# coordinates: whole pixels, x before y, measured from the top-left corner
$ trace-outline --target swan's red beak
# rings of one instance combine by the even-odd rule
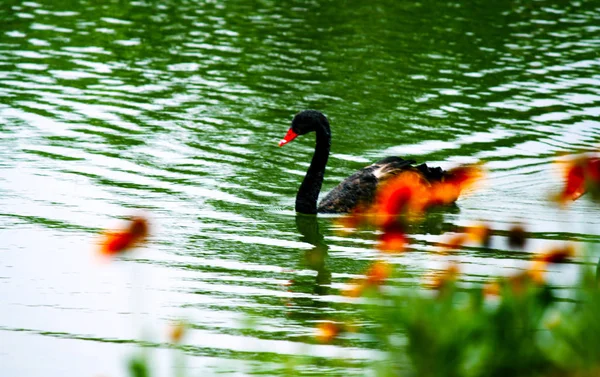
[[[292,128],[290,128],[287,133],[284,137],[279,143],[279,147],[280,147],[286,144],[295,139],[298,135],[298,134],[294,132]]]

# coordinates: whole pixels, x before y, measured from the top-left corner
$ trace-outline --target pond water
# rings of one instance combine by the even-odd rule
[[[323,190],[327,191],[355,170],[387,155],[398,155],[448,168],[464,163],[485,162],[488,177],[478,190],[460,199],[456,210],[436,214],[430,224],[415,227],[407,254],[386,257],[417,279],[422,272],[444,268],[448,259],[461,260],[464,284],[477,284],[524,267],[531,252],[566,239],[579,243],[600,241],[598,207],[584,197],[566,210],[558,210],[547,198],[562,186],[553,163],[558,155],[597,149],[600,137],[600,7],[595,1],[403,1],[356,2],[340,1],[181,1],[4,0],[0,9],[0,345],[0,374],[8,376],[126,376],[125,361],[142,339],[150,343],[158,375],[172,375],[166,336],[169,321],[184,317],[192,327],[183,342],[189,375],[277,373],[277,361],[291,354],[310,354],[356,360],[357,368],[329,366],[305,371],[317,375],[363,375],[360,361],[377,355],[369,341],[357,333],[333,345],[310,345],[316,323],[351,309],[339,293],[350,278],[358,277],[378,256],[372,230],[341,236],[330,216],[297,217],[293,210],[295,193],[310,161],[315,137],[302,137],[281,149],[276,146],[296,112],[310,108],[324,111],[332,124],[333,144]],[[111,263],[100,261],[95,250],[99,232],[136,212],[149,216],[153,234],[144,249]],[[495,228],[490,249],[467,247],[451,257],[432,254],[445,231],[484,220]],[[506,231],[515,220],[526,225],[531,237],[526,253],[506,247]],[[576,263],[551,271],[551,280],[558,286],[570,285],[576,277]]]

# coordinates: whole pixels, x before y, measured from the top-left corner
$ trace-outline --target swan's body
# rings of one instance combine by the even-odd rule
[[[414,167],[415,160],[405,160],[399,157],[388,157],[371,165],[359,170],[347,178],[329,192],[319,203],[317,208],[317,212],[322,213],[344,213],[349,212],[359,204],[369,204],[373,202],[379,184],[396,175],[403,171],[411,170],[417,171],[426,178],[429,182],[438,181],[442,179],[444,173],[441,168],[430,168],[425,164]]]
[[[373,201],[379,184],[403,171],[412,170],[420,173],[428,182],[441,181],[446,173],[440,168],[430,168],[425,164],[414,166],[415,160],[405,160],[399,157],[388,157],[357,171],[343,181],[326,195],[317,206],[317,200],[322,184],[331,144],[331,134],[328,120],[322,113],[312,110],[306,110],[296,115],[287,134],[279,144],[281,146],[292,140],[296,137],[312,131],[316,132],[316,142],[315,151],[309,168],[297,194],[295,208],[297,212],[309,214],[324,213],[344,213],[349,212],[359,204],[369,204]]]

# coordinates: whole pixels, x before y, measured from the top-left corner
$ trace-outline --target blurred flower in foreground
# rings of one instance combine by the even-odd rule
[[[388,279],[392,272],[392,268],[387,262],[381,261],[376,261],[369,267],[365,273],[366,277],[365,279],[359,279],[352,282],[350,286],[342,292],[343,295],[349,297],[359,297],[363,293],[365,289],[372,287],[377,287],[383,284]]]
[[[561,246],[553,248],[546,252],[538,254],[534,257],[534,261],[538,261],[546,263],[563,263],[567,262],[576,255],[576,247],[572,244],[568,243]]]
[[[588,191],[592,194],[593,199],[597,200],[600,199],[600,159],[595,157],[583,156],[571,161],[567,162],[563,172],[564,185],[562,191],[557,195],[553,199],[561,205],[564,206],[577,199]]]
[[[442,290],[450,284],[455,283],[458,278],[460,272],[459,268],[457,264],[451,264],[444,270],[430,275],[425,279],[424,285],[430,288],[437,290]]]
[[[465,232],[470,241],[475,242],[485,247],[488,247],[490,242],[492,229],[485,223],[481,223],[476,225],[465,228]]]
[[[483,178],[484,174],[483,170],[480,164],[472,164],[470,165],[465,165],[452,169],[448,170],[446,177],[442,182],[437,182],[432,185],[430,190],[431,194],[428,205],[446,205],[454,203],[462,192],[472,186]]]
[[[538,285],[545,284],[545,275],[548,264],[559,263],[563,263],[567,262],[576,255],[576,250],[574,245],[570,244],[565,245],[553,248],[543,253],[536,254],[533,258],[531,266],[526,270],[514,275],[502,279],[497,282],[491,282],[486,284],[483,289],[484,295],[501,295],[501,286],[508,286],[515,293],[521,293],[527,285],[532,283]]]
[[[440,253],[444,253],[458,249],[468,242],[474,242],[485,247],[489,246],[491,235],[491,229],[486,223],[482,223],[473,226],[465,227],[463,233],[454,234],[442,242],[437,245],[441,247]]]
[[[188,328],[187,323],[186,323],[182,321],[176,321],[170,325],[168,336],[171,343],[180,343],[184,336],[186,332],[187,326]]]
[[[456,250],[463,246],[467,242],[468,238],[466,234],[462,233],[458,233],[450,236],[443,241],[438,244],[441,248],[440,253],[445,253]]]
[[[320,322],[316,328],[316,339],[322,343],[329,343],[339,335],[342,329],[342,325],[332,322]]]
[[[485,283],[483,287],[482,292],[484,296],[498,296],[500,295],[500,291],[501,289],[499,283],[496,281],[490,281]]]
[[[419,216],[424,210],[427,204],[429,197],[429,185],[419,173],[411,171],[406,171],[389,180],[378,190],[374,205],[372,209],[376,217],[374,219],[376,225],[384,226],[389,225],[394,222],[399,215],[406,215],[410,217]]]
[[[576,252],[574,245],[570,244],[566,244],[562,246],[553,248],[548,251],[536,255],[533,259],[533,263],[529,271],[530,276],[537,282],[543,283],[545,279],[544,277],[547,265],[553,263],[565,263],[575,256]]]
[[[403,215],[409,221],[416,219],[423,215],[425,211],[434,206],[451,204],[455,202],[463,190],[471,186],[484,175],[480,165],[468,165],[449,170],[442,181],[430,183],[420,173],[413,171],[406,171],[387,181],[378,191],[372,211],[375,216],[376,225],[385,226],[396,220],[398,216]]]
[[[394,224],[384,228],[384,232],[379,238],[379,243],[377,244],[377,248],[382,251],[391,252],[399,252],[404,251],[407,242],[407,238],[403,227],[399,224]]]
[[[148,221],[144,218],[140,217],[132,217],[128,222],[125,229],[118,231],[108,231],[104,233],[100,242],[100,253],[104,255],[110,256],[127,251],[143,243],[148,235],[149,229]]]
[[[349,231],[365,224],[371,224],[384,229],[384,234],[380,239],[379,249],[386,251],[403,251],[406,238],[401,227],[410,222],[421,219],[427,210],[435,206],[454,204],[463,190],[471,186],[483,176],[483,171],[480,165],[466,165],[447,171],[441,181],[430,183],[418,169],[405,171],[386,181],[381,184],[371,205],[361,205],[349,214],[336,220],[337,225],[345,231]]]
[[[482,292],[484,296],[502,296],[505,288],[514,294],[520,294],[524,292],[526,287],[532,285],[540,285],[544,284],[543,271],[539,270],[534,264],[531,268],[520,272],[516,274],[501,278],[496,281],[487,282],[483,287]]]
[[[372,286],[377,285],[377,286],[382,284],[388,279],[391,274],[391,266],[387,262],[381,261],[375,261],[371,266],[366,272],[367,280],[367,284]]]
[[[507,235],[508,239],[507,241],[509,246],[515,248],[524,248],[527,241],[527,235],[524,227],[519,224],[514,224],[509,230]]]

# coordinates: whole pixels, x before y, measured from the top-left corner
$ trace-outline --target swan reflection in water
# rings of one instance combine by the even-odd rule
[[[302,269],[307,269],[315,271],[317,275],[311,274],[298,274],[289,282],[288,291],[295,293],[289,300],[287,304],[301,310],[292,310],[289,314],[290,316],[299,317],[303,319],[317,319],[320,315],[306,308],[317,308],[329,306],[327,301],[320,299],[320,296],[324,296],[329,294],[331,279],[331,272],[327,266],[328,246],[325,242],[323,236],[320,231],[317,216],[301,214],[296,214],[295,221],[297,230],[300,234],[300,240],[314,246],[307,250],[301,255],[299,263]]]
[[[297,213],[295,217],[295,224],[300,236],[300,240],[313,246],[301,255],[299,263],[302,267],[315,271],[316,275],[306,275],[298,274],[290,283],[288,290],[297,293],[304,293],[305,295],[292,298],[293,304],[299,306],[322,307],[327,305],[327,301],[317,297],[330,294],[331,278],[332,274],[327,262],[329,247],[323,235],[320,230],[317,216]],[[423,234],[439,234],[456,230],[456,225],[444,222],[444,214],[455,214],[459,212],[458,206],[452,206],[439,210],[433,211],[426,216],[423,222],[410,228],[410,232],[415,232]],[[359,231],[348,237],[374,240],[377,236],[371,231],[363,232]],[[352,272],[360,274],[365,267],[364,263],[357,263],[356,270]],[[331,221],[331,218],[324,218],[323,221]],[[378,252],[374,248],[373,253]]]

